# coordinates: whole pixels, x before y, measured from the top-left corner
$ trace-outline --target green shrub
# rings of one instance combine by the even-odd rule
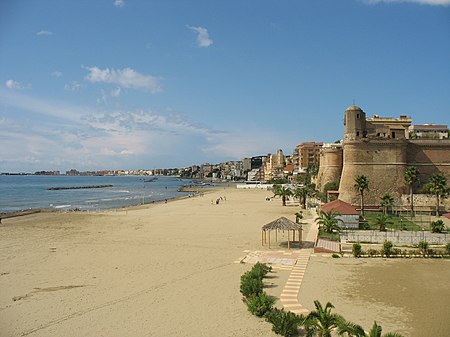
[[[261,317],[271,311],[275,302],[275,300],[273,297],[269,296],[264,292],[261,293],[257,295],[254,295],[244,300],[244,301],[247,305],[248,311],[249,311],[254,315]]]
[[[445,247],[446,254],[449,255],[450,255],[450,242],[448,242]]]
[[[420,241],[418,244],[418,247],[421,252],[423,256],[425,256],[428,250],[428,246],[429,246],[428,242],[424,241]]]
[[[293,336],[298,333],[299,326],[303,324],[305,320],[304,316],[295,314],[289,311],[284,311],[284,309],[278,309],[276,308],[266,315],[266,320],[272,324],[272,331],[280,335],[287,337]]]
[[[272,267],[267,265],[267,264],[262,263],[258,262],[252,267],[251,271],[254,275],[262,279],[264,277],[272,270]]]
[[[338,255],[340,254],[334,253],[332,254],[332,258],[339,258],[342,256]]]
[[[430,226],[431,228],[431,232],[434,233],[441,233],[445,231],[446,229],[444,222],[441,220],[436,220],[438,221],[433,221]]]
[[[390,257],[392,255],[393,251],[393,246],[392,242],[388,241],[385,241],[383,245],[382,253],[387,257]]]
[[[240,291],[242,295],[246,298],[248,298],[254,295],[258,295],[262,292],[263,288],[263,283],[262,278],[255,276],[255,274],[251,272],[253,271],[248,271],[241,276],[241,280]]]
[[[379,254],[379,251],[375,249],[369,249],[368,251],[368,255],[371,257],[373,257]]]
[[[361,256],[362,250],[361,244],[357,243],[354,243],[352,249],[352,253],[354,257],[359,258]]]
[[[392,251],[392,255],[399,256],[401,256],[403,252],[402,251],[402,250],[398,248],[394,248]]]

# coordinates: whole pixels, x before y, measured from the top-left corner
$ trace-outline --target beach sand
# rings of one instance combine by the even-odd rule
[[[270,192],[259,190],[239,190],[231,188],[218,188],[198,197],[144,206],[136,208],[97,213],[74,212],[70,213],[43,213],[6,219],[0,227],[0,336],[238,336],[276,336],[271,330],[270,324],[249,314],[239,294],[240,276],[252,266],[235,262],[246,255],[245,250],[261,250],[261,226],[281,216],[295,220],[294,213],[300,209],[294,206],[282,207],[279,199],[265,201]],[[311,258],[300,293],[300,299],[311,309],[313,300],[331,301],[346,318],[367,326],[361,316],[371,324],[375,318],[389,330],[399,320],[405,328],[438,325],[448,328],[448,323],[441,320],[442,314],[448,314],[448,303],[432,304],[428,293],[412,293],[407,299],[395,283],[397,270],[404,270],[404,277],[417,278],[417,288],[426,289],[440,283],[443,297],[449,298],[448,279],[449,261],[398,261],[339,259],[317,256]],[[279,297],[289,275],[289,271],[276,270],[266,281],[266,292]],[[378,278],[370,279],[380,273],[380,282],[389,289],[388,294],[397,300],[386,303],[377,297],[377,290],[365,292],[364,288],[376,287]],[[383,271],[395,263],[407,265],[404,269],[393,268],[392,276]],[[210,203],[221,196],[227,197],[218,206]],[[427,311],[414,313],[415,307],[427,305]],[[409,269],[422,265],[412,273],[408,274]],[[273,251],[284,249],[273,244]],[[354,282],[351,288],[343,279]]]
[[[314,309],[314,300],[319,300],[324,306],[329,300],[335,307],[334,311],[342,315],[347,319],[362,326],[368,331],[375,320],[383,328],[383,333],[392,332],[398,332],[404,336],[417,337],[450,337],[450,259],[365,259],[345,258],[335,259],[325,255],[318,254],[312,256],[300,290],[299,301],[310,310]]]

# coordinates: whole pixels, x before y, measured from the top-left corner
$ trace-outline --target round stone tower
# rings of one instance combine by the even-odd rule
[[[344,119],[344,141],[349,140],[354,140],[363,138],[367,136],[366,123],[366,115],[364,111],[359,107],[355,105],[352,105],[345,110]]]

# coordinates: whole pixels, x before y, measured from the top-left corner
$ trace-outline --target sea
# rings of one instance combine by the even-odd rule
[[[0,213],[15,212],[32,209],[79,210],[92,211],[119,208],[150,203],[161,200],[170,199],[188,195],[188,192],[178,192],[181,187],[192,184],[191,180],[162,176],[155,177],[143,176],[62,176],[18,175],[0,175]],[[71,189],[49,190],[49,188],[89,186],[98,186],[101,185],[113,185],[110,187],[82,189]]]

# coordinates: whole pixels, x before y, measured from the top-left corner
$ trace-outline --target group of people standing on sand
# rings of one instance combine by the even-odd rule
[[[211,199],[211,204],[214,205],[214,204],[219,205],[220,203],[220,201],[226,201],[226,197],[224,196],[220,196],[220,197],[215,200],[216,201],[212,200]]]

